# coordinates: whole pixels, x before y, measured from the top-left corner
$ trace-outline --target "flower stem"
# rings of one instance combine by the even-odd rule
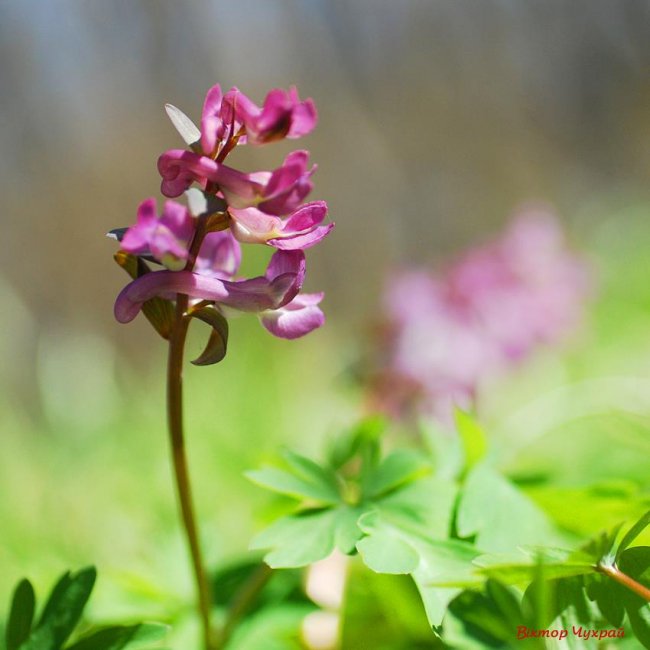
[[[599,564],[597,570],[628,589],[650,603],[650,589],[649,589],[618,569],[618,567],[609,565]]]
[[[169,347],[167,377],[167,393],[168,423],[175,479],[181,514],[192,562],[197,592],[199,613],[202,627],[205,650],[215,650],[210,621],[211,595],[202,556],[193,506],[183,430],[183,408],[182,377],[184,347],[190,320],[185,314],[188,306],[188,296],[179,294],[176,303],[176,311],[173,329],[169,341]]]

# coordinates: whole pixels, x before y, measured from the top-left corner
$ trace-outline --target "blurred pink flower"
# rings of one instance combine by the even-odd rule
[[[478,389],[486,379],[527,358],[539,347],[561,342],[580,322],[585,300],[591,292],[592,282],[586,263],[568,249],[559,222],[549,210],[541,207],[531,207],[521,211],[501,238],[470,251],[438,276],[423,270],[400,273],[391,279],[385,293],[385,307],[389,323],[390,339],[387,369],[380,384],[381,397],[391,410],[403,410],[408,405],[448,422],[455,404],[465,408],[472,407]]]

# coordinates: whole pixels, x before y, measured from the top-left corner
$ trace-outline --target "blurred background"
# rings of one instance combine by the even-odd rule
[[[229,358],[218,366],[188,372],[189,444],[209,555],[233,553],[247,543],[265,498],[240,475],[287,442],[310,454],[359,412],[358,391],[350,378],[379,316],[381,288],[395,265],[438,264],[499,231],[520,203],[540,199],[556,207],[574,245],[590,256],[598,274],[601,298],[569,356],[546,357],[524,376],[519,374],[487,410],[497,427],[535,396],[576,380],[620,376],[634,387],[590,390],[605,401],[619,389],[647,449],[646,409],[638,391],[650,377],[650,269],[647,262],[650,146],[650,3],[646,0],[493,0],[483,1],[294,0],[225,2],[154,0],[100,2],[23,0],[0,3],[0,202],[3,247],[0,262],[0,595],[22,574],[47,584],[57,570],[96,561],[109,576],[103,594],[124,583],[179,594],[177,579],[189,585],[167,463],[163,411],[164,346],[141,317],[128,328],[113,321],[112,302],[127,278],[111,259],[115,246],[103,233],[132,222],[141,199],[159,195],[158,154],[182,143],[164,114],[163,103],[172,102],[198,121],[205,91],[213,84],[236,85],[259,102],[270,88],[297,84],[301,95],[314,97],[321,117],[317,130],[301,143],[319,165],[313,198],[327,199],[336,230],[308,256],[308,289],[326,291],[327,328],[293,344],[273,339],[247,316],[232,324]],[[275,166],[289,148],[288,144],[236,152],[237,162],[250,170]],[[640,449],[634,446],[619,473],[624,476]]]

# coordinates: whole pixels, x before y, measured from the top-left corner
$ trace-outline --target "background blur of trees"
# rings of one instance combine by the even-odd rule
[[[151,334],[142,322],[127,332],[111,320],[112,301],[126,278],[110,259],[115,246],[102,237],[110,228],[131,223],[139,200],[158,193],[157,155],[181,143],[161,108],[169,100],[197,118],[206,89],[212,84],[237,85],[259,101],[270,87],[297,84],[303,96],[313,96],[320,110],[320,127],[304,143],[320,166],[313,197],[328,199],[337,228],[327,243],[310,255],[309,288],[329,291],[326,306],[334,326],[351,333],[371,316],[388,263],[436,260],[498,228],[519,202],[539,198],[553,203],[578,235],[597,221],[601,204],[619,196],[646,197],[650,151],[650,3],[645,0],[429,0],[296,0],[219,2],[158,0],[117,0],[113,2],[18,0],[0,3],[0,209],[2,228],[0,341],[4,370],[0,379],[3,389],[23,395],[32,385],[43,338],[84,330],[100,340],[124,340],[123,347],[132,353]],[[274,165],[283,153],[282,147],[238,153],[250,169]]]

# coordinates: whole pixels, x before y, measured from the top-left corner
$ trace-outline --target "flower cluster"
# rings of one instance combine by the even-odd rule
[[[416,270],[396,274],[388,285],[385,296],[389,324],[386,366],[377,383],[378,397],[391,412],[402,413],[409,407],[449,423],[454,404],[466,408],[474,405],[478,390],[487,378],[527,358],[540,346],[560,342],[578,323],[592,285],[587,265],[567,248],[560,225],[551,212],[541,206],[523,209],[500,239],[470,251],[441,274],[435,275],[427,270]]]
[[[266,329],[276,336],[291,339],[307,334],[324,323],[324,315],[318,306],[324,294],[302,294],[301,290],[305,275],[305,250],[322,240],[333,227],[334,223],[324,224],[328,206],[322,201],[302,203],[313,187],[311,177],[316,168],[308,164],[309,154],[305,151],[293,151],[276,170],[246,173],[225,164],[226,157],[239,144],[261,145],[284,138],[297,138],[309,133],[316,126],[317,116],[312,99],[301,100],[295,88],[269,91],[261,108],[235,87],[223,94],[218,84],[208,91],[203,108],[200,129],[176,107],[167,104],[167,113],[189,148],[167,150],[158,160],[162,193],[170,199],[186,194],[188,207],[171,200],[166,200],[159,215],[155,199],[146,199],[138,208],[136,225],[112,233],[120,240],[122,252],[139,257],[139,264],[154,263],[165,267],[155,271],[147,265],[120,293],[115,304],[115,317],[122,323],[130,322],[149,301],[155,298],[173,300],[179,295],[189,296],[189,305],[207,306],[221,313],[226,308],[257,313]],[[238,278],[237,274],[241,259],[241,243],[264,244],[275,249],[264,275],[249,279]]]

